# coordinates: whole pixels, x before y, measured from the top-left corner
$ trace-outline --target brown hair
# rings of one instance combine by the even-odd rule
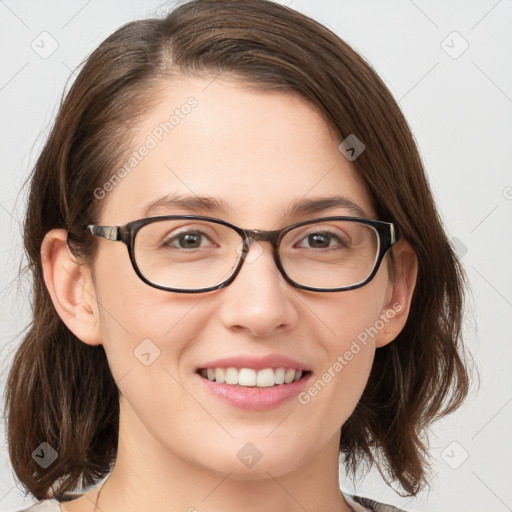
[[[464,283],[463,271],[441,225],[412,134],[395,100],[371,67],[339,37],[310,18],[269,0],[193,0],[172,11],[166,18],[130,22],[111,35],[91,54],[60,107],[57,119],[30,178],[30,191],[25,221],[24,242],[33,278],[33,321],[15,356],[6,391],[9,454],[17,477],[37,499],[96,483],[110,471],[116,457],[120,399],[102,346],[92,347],[81,342],[68,330],[55,311],[42,277],[40,249],[45,233],[54,228],[67,228],[72,251],[89,265],[94,259],[95,239],[84,235],[83,225],[97,222],[100,203],[93,194],[129,150],[130,130],[143,115],[154,90],[174,76],[213,76],[223,73],[257,89],[298,93],[316,107],[344,138],[354,133],[367,147],[354,163],[373,197],[379,219],[398,223],[402,234],[417,254],[419,270],[408,321],[395,341],[377,351],[369,381],[357,407],[342,429],[340,450],[344,455],[346,467],[354,474],[361,461],[376,463],[388,482],[398,482],[407,494],[416,494],[426,482],[427,448],[422,437],[428,424],[458,407],[469,391],[461,335]],[[41,442],[47,442],[58,451],[58,459],[44,470],[30,456]]]

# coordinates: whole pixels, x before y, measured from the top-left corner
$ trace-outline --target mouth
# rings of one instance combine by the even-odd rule
[[[197,373],[203,378],[216,383],[241,388],[268,388],[286,386],[295,382],[306,379],[311,373],[311,371],[284,367],[256,369],[244,367],[240,368],[232,367],[216,367],[214,368],[198,368]]]

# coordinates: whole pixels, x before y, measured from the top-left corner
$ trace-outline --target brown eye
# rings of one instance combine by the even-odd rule
[[[331,240],[332,237],[328,235],[318,233],[316,234],[312,234],[307,237],[307,242],[308,240],[309,247],[316,248],[322,248],[329,247]]]
[[[205,234],[199,231],[191,231],[187,232],[182,232],[177,235],[170,237],[163,242],[163,245],[167,247],[173,247],[181,249],[196,249],[208,245],[208,239]]]
[[[302,239],[299,243],[299,247],[309,248],[314,249],[323,249],[341,247],[345,247],[347,246],[346,242],[336,235],[332,233],[326,232],[315,232],[309,234]]]

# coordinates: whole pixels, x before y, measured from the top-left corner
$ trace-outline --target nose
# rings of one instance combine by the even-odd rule
[[[299,316],[297,309],[296,291],[283,278],[273,259],[271,243],[267,242],[257,243],[251,243],[240,272],[232,283],[221,291],[219,315],[224,326],[230,330],[245,331],[256,337],[263,337],[268,336],[278,331],[285,331],[294,327],[297,323]]]

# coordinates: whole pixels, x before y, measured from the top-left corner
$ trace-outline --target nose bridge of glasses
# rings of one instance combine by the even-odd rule
[[[280,230],[275,230],[269,231],[254,229],[255,230],[247,229],[244,232],[244,242],[245,250],[249,251],[252,245],[256,242],[257,246],[261,242],[268,242],[271,244],[274,255],[274,259],[277,258],[278,238],[279,240]]]
[[[283,272],[278,253],[278,244],[281,232],[280,230],[267,231],[255,229],[244,229],[243,234],[244,238],[243,243],[243,248],[238,252],[244,262],[253,263],[263,252],[263,248],[260,244],[260,242],[269,242],[272,248],[271,254],[276,265],[280,272]],[[250,251],[252,245],[258,246],[253,248],[253,251]]]
[[[257,230],[244,230],[245,238],[249,245],[254,242],[270,242],[274,248],[277,246],[277,242],[279,237],[280,231],[276,230],[271,231]]]

